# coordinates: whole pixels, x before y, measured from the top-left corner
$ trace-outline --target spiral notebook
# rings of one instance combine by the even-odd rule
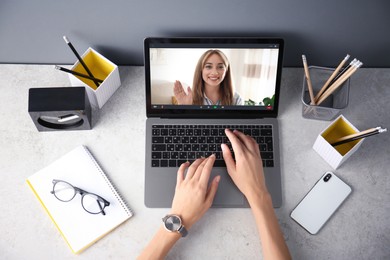
[[[39,171],[27,179],[28,184],[52,220],[73,252],[77,254],[87,248],[131,217],[134,214],[121,197],[107,176],[103,171],[93,156],[85,146],[79,146],[45,168]],[[105,215],[101,213],[97,214],[88,213],[82,206],[82,195],[76,194],[74,198],[68,202],[63,202],[57,199],[52,193],[54,179],[65,181],[76,187],[99,196],[103,198],[110,203],[104,210]]]

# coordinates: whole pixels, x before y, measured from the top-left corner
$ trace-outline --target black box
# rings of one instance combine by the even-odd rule
[[[92,128],[91,119],[91,107],[85,87],[59,87],[57,88],[33,88],[29,89],[28,111],[38,131],[78,130],[88,130]]]

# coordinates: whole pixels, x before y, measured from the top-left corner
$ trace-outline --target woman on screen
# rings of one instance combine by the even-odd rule
[[[208,50],[199,59],[195,70],[193,82],[193,90],[188,86],[186,94],[180,81],[176,81],[174,84],[174,94],[177,101],[178,105],[223,105],[227,106],[232,105],[242,105],[242,99],[237,93],[233,93],[233,85],[230,66],[229,62],[224,53],[219,50]]]

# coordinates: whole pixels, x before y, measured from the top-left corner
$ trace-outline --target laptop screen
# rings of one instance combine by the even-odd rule
[[[145,64],[147,111],[148,116],[171,117],[251,117],[255,118],[262,117],[277,117],[283,50],[283,39],[247,38],[146,38],[145,43]]]

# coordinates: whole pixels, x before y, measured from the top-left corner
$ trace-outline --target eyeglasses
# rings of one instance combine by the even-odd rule
[[[105,207],[109,206],[111,204],[107,200],[95,194],[86,191],[72,185],[66,181],[58,180],[53,179],[52,184],[53,182],[53,189],[51,192],[57,199],[63,202],[68,202],[72,200],[78,192],[81,196],[81,203],[84,210],[91,214],[100,214],[107,215],[104,211]]]

